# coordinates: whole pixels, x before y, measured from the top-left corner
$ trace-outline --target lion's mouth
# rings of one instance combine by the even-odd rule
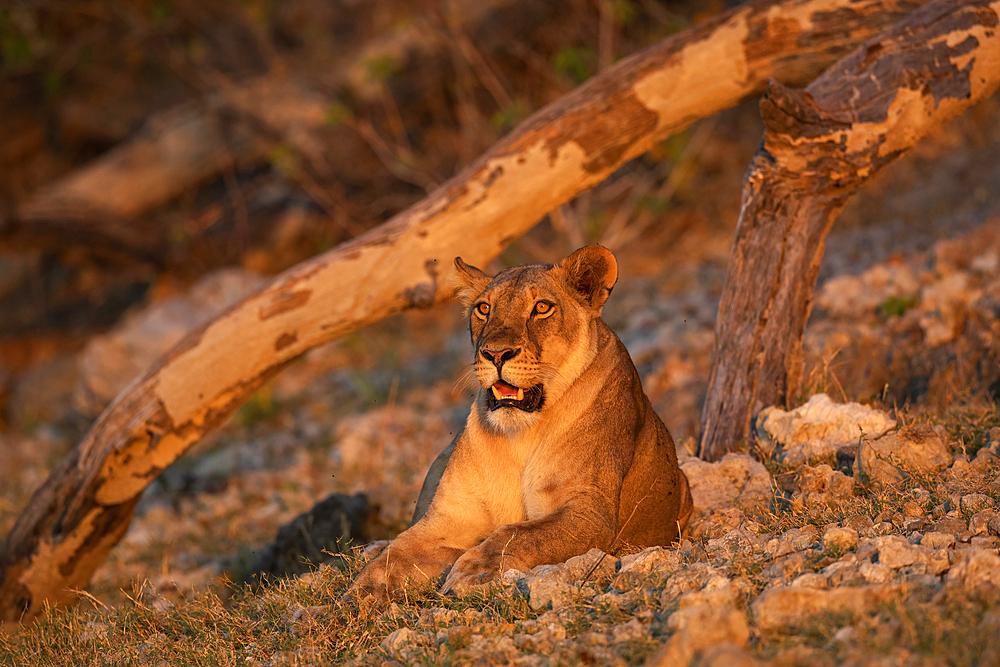
[[[544,400],[543,386],[539,384],[526,389],[515,387],[499,379],[486,394],[487,406],[492,412],[502,407],[515,408],[527,412],[532,412],[540,409]]]

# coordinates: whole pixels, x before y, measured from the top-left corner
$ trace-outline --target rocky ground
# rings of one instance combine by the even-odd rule
[[[997,604],[1000,599],[1000,515],[997,503],[1000,496],[1000,427],[991,427],[972,458],[938,424],[900,424],[885,413],[856,404],[836,404],[820,393],[795,411],[770,410],[759,422],[761,440],[767,444],[777,474],[747,455],[731,454],[715,464],[689,458],[681,463],[691,482],[697,511],[686,537],[676,548],[654,548],[617,557],[595,550],[562,564],[538,566],[529,572],[509,571],[481,594],[488,604],[459,606],[432,599],[373,612],[396,630],[386,633],[377,648],[347,661],[353,665],[439,664],[774,665],[993,665],[1000,657]],[[295,632],[308,634],[319,626],[346,622],[328,615],[296,615]],[[343,587],[326,569],[308,579],[314,588]],[[273,655],[267,665],[308,658],[307,653]],[[807,461],[788,467],[785,462],[799,460],[808,451]],[[350,607],[337,609],[343,615],[358,614]]]

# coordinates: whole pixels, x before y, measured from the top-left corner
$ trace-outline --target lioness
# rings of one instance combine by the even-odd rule
[[[617,279],[617,263],[611,252],[597,245],[578,250],[557,265],[539,264],[509,268],[492,277],[456,258],[458,294],[467,307],[475,358],[474,369],[481,387],[462,431],[432,464],[419,496],[413,523],[361,571],[348,594],[391,597],[409,581],[435,581],[451,566],[441,590],[444,594],[459,585],[484,583],[510,568],[526,571],[539,564],[558,563],[595,547],[608,551],[675,542],[691,515],[692,501],[687,480],[678,466],[674,442],[642,390],[639,376],[623,344],[599,317]]]

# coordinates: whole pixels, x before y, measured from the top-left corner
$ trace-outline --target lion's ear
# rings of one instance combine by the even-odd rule
[[[455,257],[455,269],[453,280],[455,291],[455,295],[465,306],[469,306],[476,298],[484,292],[491,281],[490,277],[479,269],[464,262],[460,257]]]
[[[594,245],[579,249],[563,260],[558,266],[567,272],[569,285],[579,293],[587,304],[596,309],[600,310],[610,294],[617,280],[618,274],[617,262],[613,254],[607,249],[599,245]]]

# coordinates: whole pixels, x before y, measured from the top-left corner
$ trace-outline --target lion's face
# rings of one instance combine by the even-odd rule
[[[469,306],[469,319],[474,355],[475,373],[484,391],[480,398],[488,424],[505,432],[517,431],[533,424],[551,403],[559,399],[590,362],[593,356],[593,324],[617,276],[617,268],[612,255],[605,249],[595,246],[578,251],[556,266],[545,264],[521,266],[503,271],[491,280],[486,274],[457,260],[463,296]]]

